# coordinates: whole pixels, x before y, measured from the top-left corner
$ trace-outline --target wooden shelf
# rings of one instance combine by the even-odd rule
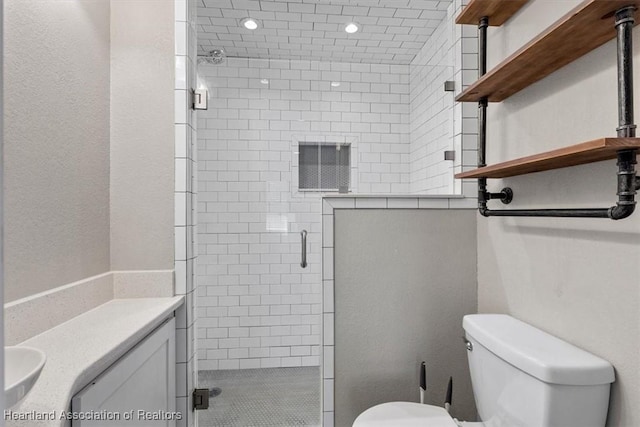
[[[613,13],[620,8],[629,5],[640,7],[640,0],[586,0],[516,52],[502,62],[457,96],[456,100],[463,102],[476,102],[485,97],[492,102],[500,102],[514,94],[540,80],[612,39],[616,36]],[[636,19],[636,25],[640,23],[640,19]]]
[[[501,26],[523,6],[529,0],[471,0],[469,4],[465,7],[456,20],[456,24],[470,24],[477,25],[482,17],[488,16],[490,26]]]
[[[491,165],[454,175],[458,178],[502,178],[568,167],[615,158],[617,151],[624,149],[640,149],[640,138],[603,138],[551,151]]]

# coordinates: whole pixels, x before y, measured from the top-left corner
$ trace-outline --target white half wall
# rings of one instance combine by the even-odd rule
[[[404,210],[384,209],[335,210],[334,234],[335,366],[335,427],[349,427],[361,412],[377,404],[392,401],[418,401],[420,363],[425,360],[428,385],[426,403],[443,405],[449,377],[453,376],[455,386],[453,416],[468,421],[475,419],[475,410],[467,360],[467,351],[462,340],[462,316],[476,311],[476,218],[473,210],[426,209]]]

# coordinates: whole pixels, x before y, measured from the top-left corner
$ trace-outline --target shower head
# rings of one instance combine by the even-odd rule
[[[198,63],[205,63],[215,65],[223,63],[225,61],[226,55],[224,49],[220,48],[216,49],[210,51],[207,55],[198,55]]]

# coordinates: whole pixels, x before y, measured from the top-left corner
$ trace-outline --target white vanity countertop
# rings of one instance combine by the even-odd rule
[[[175,310],[183,304],[184,300],[182,296],[164,298],[114,299],[49,330],[23,342],[18,345],[38,348],[46,353],[47,360],[40,377],[27,397],[17,408],[12,408],[14,415],[31,416],[28,420],[12,420],[5,415],[7,427],[54,427],[65,425],[65,420],[60,418],[61,412],[69,410],[71,397],[121,357],[154,329]],[[43,414],[54,414],[54,420],[36,420]]]

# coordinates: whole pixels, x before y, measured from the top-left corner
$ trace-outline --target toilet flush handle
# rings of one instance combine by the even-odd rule
[[[466,347],[468,351],[473,351],[473,344],[468,340],[464,337],[462,337],[462,338],[465,343]]]

